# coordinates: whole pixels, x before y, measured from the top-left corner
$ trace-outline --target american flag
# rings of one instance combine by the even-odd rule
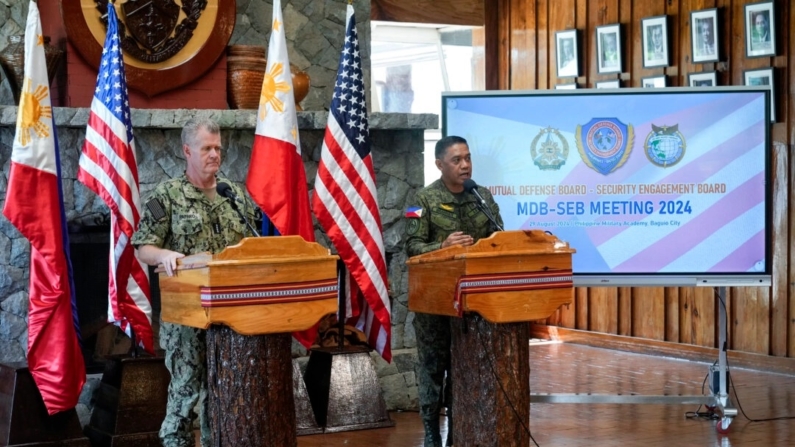
[[[356,326],[367,335],[370,346],[376,349],[385,360],[391,361],[391,313],[388,293],[385,255],[370,144],[362,69],[353,7],[348,4],[345,42],[340,58],[338,72],[314,188],[313,209],[321,225],[326,231],[355,283],[349,288],[365,299],[358,303],[359,311]]]
[[[151,303],[147,268],[136,257],[130,241],[139,223],[141,210],[137,166],[124,67],[115,9],[112,3],[108,3],[108,29],[102,55],[96,87],[79,164],[78,179],[103,199],[110,209],[111,225],[109,266],[109,296],[108,321],[117,325],[140,346],[153,354],[153,337],[151,321]]]

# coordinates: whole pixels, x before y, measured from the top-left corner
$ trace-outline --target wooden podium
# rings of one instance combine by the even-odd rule
[[[215,439],[213,445],[242,447],[255,446],[294,447],[296,443],[296,417],[293,390],[293,369],[291,355],[291,333],[312,328],[323,316],[337,311],[337,256],[330,255],[327,249],[316,243],[309,243],[299,236],[247,238],[215,255],[201,254],[182,258],[175,277],[160,275],[162,321],[207,329],[208,382],[210,423]]]
[[[453,396],[451,433],[457,444],[488,446],[510,445],[529,446],[529,333],[527,321],[546,318],[561,306],[572,302],[573,296],[571,255],[575,252],[568,244],[541,230],[499,232],[468,247],[454,246],[410,258],[407,262],[409,275],[409,309],[418,312],[455,317],[451,322]]]

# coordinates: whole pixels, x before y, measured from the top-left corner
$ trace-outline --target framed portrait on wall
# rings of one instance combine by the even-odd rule
[[[714,62],[719,60],[718,18],[718,12],[717,8],[697,11],[691,12],[691,33],[692,61],[695,63]]]
[[[561,31],[556,33],[556,47],[557,69],[557,77],[561,78],[570,77],[575,77],[579,76],[579,66],[577,29]]]
[[[717,85],[716,71],[712,71],[710,72],[691,73],[688,75],[689,79],[689,86],[694,87],[713,87]]]
[[[669,65],[668,41],[667,28],[667,16],[659,16],[642,19],[642,34],[643,64],[644,68],[664,67]]]
[[[770,102],[770,118],[771,122],[776,122],[775,113],[775,96],[773,72],[773,68],[766,68],[762,69],[745,70],[744,74],[744,84],[747,86],[767,86],[770,90],[771,101]]]
[[[571,83],[569,84],[556,84],[554,88],[560,90],[577,89],[577,84],[575,83]]]
[[[663,74],[663,76],[658,76],[642,78],[641,86],[644,88],[662,88],[666,87],[666,78]]]
[[[745,23],[746,57],[756,57],[775,56],[776,52],[776,46],[774,4],[773,0],[745,5]]]
[[[595,87],[595,88],[600,89],[607,89],[620,88],[620,81],[618,80],[609,80],[611,81],[606,81],[596,82]]]
[[[607,25],[596,27],[597,59],[597,69],[598,73],[620,73],[622,69],[620,24]]]

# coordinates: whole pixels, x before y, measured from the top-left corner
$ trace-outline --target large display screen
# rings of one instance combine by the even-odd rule
[[[572,259],[576,285],[770,285],[769,91],[744,87],[692,88],[508,92],[444,93],[443,98],[442,134],[466,137],[473,159],[473,180],[490,190],[499,204],[506,230],[541,229],[549,231],[578,251]]]

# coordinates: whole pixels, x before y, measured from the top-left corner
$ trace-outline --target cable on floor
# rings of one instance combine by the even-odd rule
[[[726,373],[731,391],[734,395],[740,414],[751,422],[763,422],[795,419],[795,416],[783,416],[767,418],[752,418],[747,415],[742,407],[732,376],[729,373],[730,367],[727,355],[726,362]],[[686,412],[685,415],[688,418],[705,418],[711,420],[719,420],[721,417],[713,406],[700,405],[695,412]],[[724,299],[715,289],[715,293],[719,302],[728,318],[728,313]],[[702,394],[704,394],[704,389],[706,382],[710,375],[709,372],[705,377],[702,387]],[[706,407],[707,411],[699,411],[702,407]],[[716,394],[716,390],[711,390],[712,394]],[[713,367],[718,363],[715,360]]]

